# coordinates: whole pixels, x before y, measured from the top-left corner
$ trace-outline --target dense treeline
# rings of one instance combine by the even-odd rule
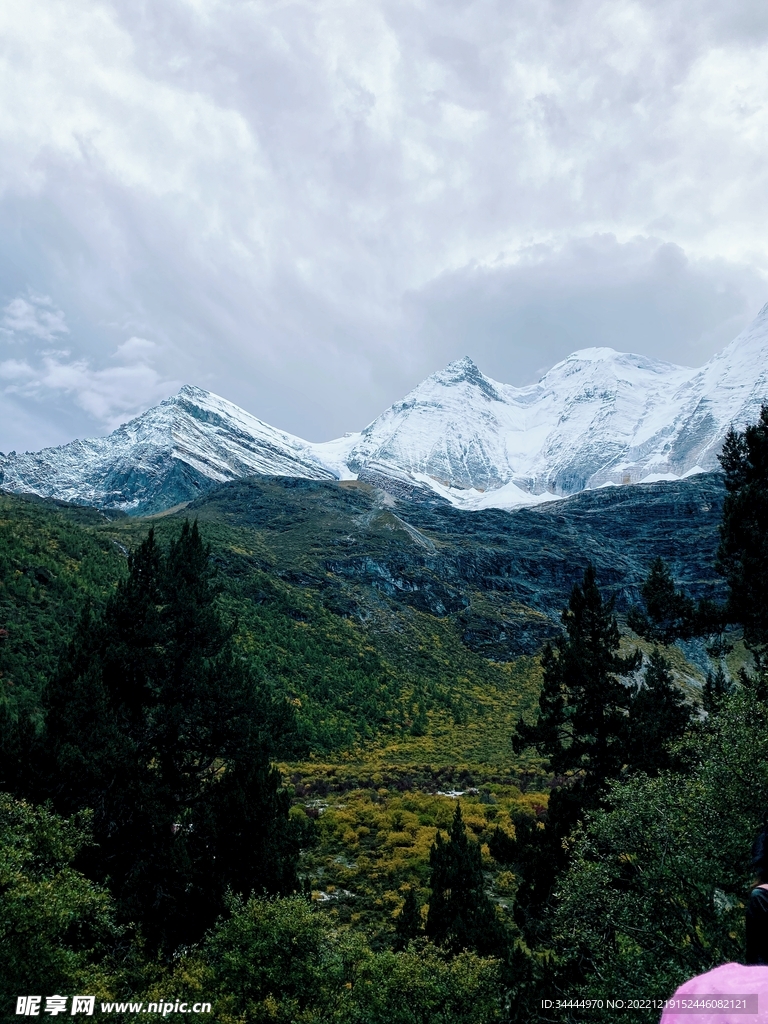
[[[13,793],[37,804],[48,803],[65,818],[88,812],[92,842],[84,848],[78,864],[89,879],[109,887],[119,922],[135,922],[152,947],[171,954],[180,944],[197,941],[223,910],[226,892],[290,892],[297,887],[296,863],[302,830],[288,816],[289,799],[271,762],[273,738],[295,730],[290,705],[276,700],[258,681],[232,644],[233,634],[217,608],[209,554],[195,525],[186,524],[165,553],[156,545],[153,532],[128,559],[128,571],[99,614],[86,605],[71,642],[41,694],[42,723],[39,728],[21,717],[10,732],[5,779]]]
[[[165,553],[155,543],[153,531],[129,559],[129,571],[97,619],[86,609],[69,648],[43,694],[44,729],[29,745],[28,779],[20,778],[17,789],[38,801],[47,799],[65,816],[91,808],[94,845],[86,858],[89,877],[109,882],[123,919],[140,921],[146,938],[170,948],[197,939],[222,910],[225,891],[291,891],[296,885],[295,865],[300,837],[290,833],[287,796],[281,789],[279,774],[270,766],[273,738],[295,729],[289,705],[271,698],[232,645],[232,634],[218,610],[208,554],[195,525],[186,524]]]

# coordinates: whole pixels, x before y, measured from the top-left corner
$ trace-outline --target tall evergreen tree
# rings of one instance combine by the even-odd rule
[[[581,585],[575,585],[562,618],[564,633],[543,654],[543,684],[535,723],[519,722],[512,742],[517,753],[531,746],[548,759],[548,768],[557,775],[568,775],[567,781],[551,790],[545,824],[527,815],[514,816],[515,839],[499,831],[488,842],[492,856],[512,867],[519,881],[514,913],[529,948],[551,949],[552,895],[567,866],[571,846],[564,841],[587,810],[595,808],[606,793],[608,781],[618,778],[627,769],[657,770],[670,764],[668,742],[682,731],[689,717],[664,659],[656,652],[639,689],[625,679],[639,669],[642,659],[639,650],[622,657],[619,630],[611,601],[603,601],[592,566],[587,567]],[[536,959],[523,956],[516,965],[522,990],[534,999],[538,989]],[[535,1011],[523,998],[520,1020]]]
[[[511,817],[514,828],[514,838],[497,826],[489,840],[489,851],[496,861],[513,869],[517,880],[517,887],[513,911],[515,920],[532,946],[546,930],[542,908],[547,902],[556,879],[555,874],[564,862],[563,835],[552,822],[543,827],[543,822],[533,815],[523,811],[512,811]]]
[[[621,678],[637,670],[641,661],[639,650],[628,656],[619,655],[620,636],[611,601],[604,602],[598,588],[593,567],[588,565],[581,584],[573,587],[569,602],[561,616],[565,632],[543,651],[543,682],[536,721],[530,725],[520,718],[512,741],[517,753],[531,746],[548,759],[548,769],[558,776],[568,776],[567,782],[554,788],[549,797],[545,827],[531,819],[515,821],[516,839],[512,848],[497,837],[491,853],[512,862],[521,877],[514,914],[531,946],[546,942],[547,920],[546,910],[558,877],[567,864],[566,838],[587,809],[595,807],[604,794],[607,780],[616,777],[628,761],[628,715],[633,693]]]
[[[627,763],[631,769],[653,774],[663,770],[679,767],[670,747],[673,742],[683,736],[690,724],[691,712],[679,687],[674,684],[670,663],[658,649],[654,648],[642,682],[632,699],[629,709]]]
[[[558,775],[575,773],[583,798],[594,799],[602,790],[606,780],[616,776],[626,762],[627,716],[632,694],[621,678],[636,671],[642,660],[638,650],[627,656],[619,655],[620,636],[612,601],[604,602],[596,583],[594,568],[590,563],[581,582],[573,587],[568,606],[561,615],[565,633],[545,649],[542,659],[544,671],[537,720],[533,725],[519,720],[513,740],[514,749],[519,752],[531,746],[548,759],[548,769]]]
[[[663,644],[668,644],[680,637],[691,636],[695,629],[695,604],[691,599],[676,587],[669,567],[661,557],[656,557],[651,566],[648,576],[641,587],[641,592],[645,605],[645,611],[637,607],[631,607],[627,617],[628,625],[640,635]]]
[[[65,814],[92,807],[95,844],[82,864],[94,878],[109,883],[124,919],[139,921],[150,940],[168,947],[196,940],[222,910],[225,890],[286,892],[295,885],[296,844],[289,825],[288,798],[269,762],[269,733],[293,727],[288,705],[273,705],[232,649],[231,637],[218,610],[208,551],[195,524],[186,523],[166,554],[159,549],[152,532],[129,560],[129,573],[99,620],[84,616],[68,653],[46,693],[47,717],[37,797],[52,798],[56,809]]]
[[[447,843],[438,830],[430,855],[430,885],[431,893],[425,931],[430,939],[457,952],[466,949],[475,950],[484,955],[503,955],[505,942],[503,928],[497,918],[495,909],[485,893],[480,847],[468,839],[462,817],[460,803],[457,803]]]
[[[704,709],[709,713],[715,711],[721,698],[733,690],[734,684],[728,680],[723,669],[722,665],[718,665],[714,672],[710,670],[707,675],[703,689],[702,700]]]
[[[728,619],[743,625],[745,643],[755,658],[755,673],[752,681],[768,695],[768,404],[762,406],[759,422],[747,426],[743,433],[730,429],[725,441],[720,461],[725,473],[726,493],[720,530],[721,538],[718,554],[718,566],[725,577],[729,587]]]
[[[395,921],[395,948],[399,950],[405,949],[411,941],[419,935],[422,925],[421,910],[414,887],[410,886],[406,891],[403,905]]]

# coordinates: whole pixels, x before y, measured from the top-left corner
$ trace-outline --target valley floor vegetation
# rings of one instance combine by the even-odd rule
[[[575,565],[561,629],[538,654],[491,660],[464,643],[459,615],[331,587],[297,560],[278,571],[264,535],[235,522],[188,520],[183,512],[141,521],[23,497],[0,495],[0,1013],[14,1020],[17,996],[87,993],[101,1002],[211,1001],[215,1021],[389,1024],[581,1021],[583,999],[665,998],[687,977],[743,955],[743,912],[749,885],[749,850],[768,806],[768,406],[757,424],[728,436],[722,458],[726,484],[718,560],[728,596],[691,597],[652,551],[641,602],[621,624],[591,565]],[[696,639],[709,650],[712,670],[697,690],[682,652]],[[109,1019],[147,1019],[127,1006]],[[571,1002],[557,1012],[542,1007],[546,998]],[[610,1021],[612,1010],[596,1008],[588,1019]],[[541,614],[516,607],[518,621]]]

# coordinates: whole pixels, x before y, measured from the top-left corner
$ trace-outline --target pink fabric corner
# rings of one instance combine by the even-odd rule
[[[768,966],[757,965],[747,966],[736,963],[727,963],[701,975],[692,978],[679,987],[675,993],[673,999],[692,999],[719,996],[739,996],[758,995],[758,1012],[747,1013],[730,1010],[700,1010],[683,1012],[673,1008],[665,1010],[661,1018],[661,1024],[768,1024]]]

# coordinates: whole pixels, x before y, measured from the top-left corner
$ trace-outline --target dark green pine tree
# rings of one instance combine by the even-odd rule
[[[639,635],[654,641],[669,644],[679,637],[691,636],[695,630],[695,603],[686,595],[677,589],[668,566],[661,557],[656,557],[651,566],[648,576],[641,587],[641,592],[645,605],[645,611],[635,606],[630,609],[627,618],[628,625]]]
[[[706,711],[710,713],[716,710],[718,704],[721,698],[732,691],[733,685],[727,678],[721,664],[717,668],[713,673],[710,669],[707,675],[703,689],[702,700],[703,706]]]
[[[627,616],[627,623],[637,634],[651,641],[668,646],[676,640],[707,635],[711,638],[707,651],[713,656],[721,656],[732,649],[725,639],[724,632],[729,621],[729,614],[726,606],[710,599],[705,599],[695,602],[683,591],[676,588],[670,569],[663,559],[657,556],[652,563],[647,577],[640,589],[645,607],[632,606]]]
[[[548,769],[558,775],[572,773],[578,781],[579,802],[593,803],[603,790],[606,780],[617,776],[626,762],[627,745],[627,716],[632,694],[621,678],[636,671],[642,661],[639,650],[625,657],[619,654],[620,636],[612,601],[604,602],[596,583],[594,568],[588,565],[581,584],[573,587],[569,604],[561,616],[565,631],[543,654],[543,681],[536,723],[529,725],[520,719],[512,742],[517,753],[534,746],[539,754],[548,758]]]
[[[409,943],[419,935],[422,929],[421,910],[414,887],[410,886],[406,891],[403,905],[395,921],[395,949],[400,950],[405,949]]]
[[[555,879],[555,871],[565,861],[561,834],[550,824],[543,828],[541,820],[529,813],[514,810],[511,815],[515,835],[512,839],[505,830],[497,827],[489,838],[489,851],[497,862],[513,868],[518,883],[513,912],[516,921],[533,946],[546,929],[542,908],[549,898]]]
[[[744,678],[768,696],[768,405],[763,405],[758,423],[750,425],[741,433],[731,429],[726,437],[720,461],[725,473],[727,491],[720,530],[721,541],[718,553],[718,566],[729,586],[728,619],[743,625],[745,643],[755,659],[755,673]]]
[[[269,760],[269,735],[291,731],[292,719],[286,703],[273,704],[236,655],[217,606],[209,555],[196,525],[185,524],[165,555],[157,546],[152,532],[129,560],[129,573],[99,621],[84,617],[68,653],[45,695],[47,714],[37,798],[50,798],[62,814],[92,808],[95,844],[82,863],[91,876],[110,885],[124,919],[138,922],[151,942],[170,949],[182,942],[194,942],[223,910],[225,890],[286,892],[294,887],[297,847],[288,820],[288,799]]]
[[[682,737],[690,726],[692,709],[686,702],[680,689],[674,683],[669,662],[658,649],[654,648],[642,683],[633,697],[629,709],[629,736],[627,760],[630,769],[655,774],[662,770],[678,768],[679,764],[671,750],[673,742]]]
[[[447,843],[438,831],[430,853],[430,887],[431,893],[425,931],[431,940],[456,952],[466,949],[475,950],[482,955],[505,956],[505,934],[494,907],[485,892],[480,849],[478,844],[469,840],[466,834],[458,801]]]

